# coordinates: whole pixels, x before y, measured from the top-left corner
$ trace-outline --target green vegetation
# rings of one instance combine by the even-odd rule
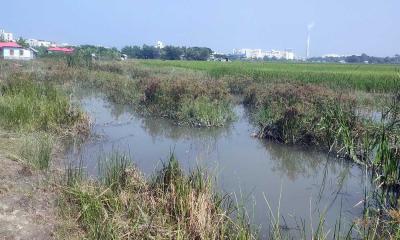
[[[221,126],[225,123],[230,121],[234,119],[234,114],[231,109],[228,103],[224,102],[220,103],[217,101],[211,101],[206,97],[201,97],[194,100],[189,99],[184,101],[181,107],[179,114],[180,114],[179,118],[183,120],[190,121],[191,125],[208,126],[206,127],[217,126]]]
[[[240,214],[235,217],[233,213],[238,210],[228,196],[222,196],[213,190],[213,185],[210,177],[206,175],[205,171],[198,169],[185,176],[173,154],[159,171],[150,179],[145,179],[138,170],[130,165],[131,161],[126,155],[115,153],[107,159],[106,167],[101,168],[100,181],[96,182],[84,180],[82,181],[71,179],[65,182],[73,183],[64,187],[61,208],[63,217],[77,219],[79,226],[83,231],[83,238],[88,239],[256,239],[249,225]],[[78,176],[72,174],[68,176]]]
[[[47,170],[49,167],[51,162],[53,149],[54,141],[53,137],[45,133],[37,134],[30,136],[28,136],[24,139],[23,144],[20,150],[20,155],[24,160],[35,168],[41,170]]]
[[[186,47],[166,46],[161,49],[153,46],[143,45],[142,47],[136,46],[127,46],[121,49],[121,53],[126,54],[129,58],[144,59],[153,59],[174,60],[178,60],[183,59],[187,60],[204,61],[208,60],[212,53],[212,51],[210,48],[202,47]]]
[[[35,80],[33,75],[19,72],[7,75],[4,81],[0,81],[0,128],[1,132],[15,133],[16,144],[20,148],[12,150],[8,149],[8,155],[11,155],[26,162],[35,168],[41,170],[46,170],[50,165],[52,157],[52,152],[59,139],[66,135],[73,136],[87,131],[87,120],[82,112],[71,106],[70,102],[67,96],[48,82],[40,82]]]
[[[1,83],[0,92],[0,126],[6,129],[32,132],[37,130],[42,131],[61,131],[63,127],[70,126],[82,118],[82,113],[73,109],[70,105],[68,98],[54,87],[48,84],[33,82],[29,75],[21,74],[16,74],[9,77],[6,81]]]
[[[259,88],[255,87],[247,89],[244,101],[254,109],[256,122],[259,126],[259,138],[269,138],[282,143],[312,146],[317,146],[322,149],[350,159],[357,163],[366,165],[377,170],[379,183],[389,186],[397,186],[400,182],[400,174],[399,148],[398,144],[400,133],[400,128],[398,116],[398,92],[392,96],[393,101],[385,115],[391,117],[382,119],[380,123],[357,114],[357,106],[355,100],[347,94],[338,94],[326,88],[309,85],[275,84],[267,88]]]
[[[346,89],[361,90],[371,92],[389,92],[400,84],[394,80],[396,76],[397,65],[367,65],[337,64],[320,64],[298,63],[265,63],[243,62],[233,62],[229,63],[213,62],[170,61],[141,61],[142,64],[156,68],[171,68],[171,67],[202,71],[206,72],[215,78],[219,78],[224,76],[233,77],[238,77],[244,80],[250,79],[254,82],[259,83],[273,83],[280,82],[320,84],[335,89]]]

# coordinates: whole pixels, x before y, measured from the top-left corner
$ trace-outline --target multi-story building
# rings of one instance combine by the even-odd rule
[[[294,54],[292,50],[276,51],[278,50],[265,51],[261,49],[234,49],[233,54],[236,55],[240,55],[248,59],[257,59],[272,58],[289,60],[293,60],[294,58]]]
[[[6,30],[0,29],[0,40],[2,40],[6,42],[10,42],[14,41],[13,34],[14,33],[6,32],[4,31]]]

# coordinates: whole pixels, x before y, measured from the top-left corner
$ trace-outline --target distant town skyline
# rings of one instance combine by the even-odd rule
[[[347,55],[364,53],[377,56],[390,56],[400,53],[400,30],[397,25],[400,21],[400,1],[396,0],[377,1],[373,0],[335,0],[319,1],[315,0],[295,1],[291,0],[275,1],[250,0],[245,2],[224,0],[216,1],[207,0],[199,2],[174,0],[168,1],[155,0],[151,1],[141,1],[119,0],[111,2],[104,0],[94,1],[62,0],[58,1],[42,0],[34,2],[21,0],[2,2],[2,9],[17,9],[20,14],[16,16],[14,11],[3,11],[0,20],[0,28],[14,33],[14,37],[41,39],[63,43],[101,45],[120,48],[127,45],[140,45],[145,44],[154,45],[159,39],[167,45],[188,46],[202,46],[209,47],[218,52],[231,53],[233,49],[241,48],[260,49],[291,49],[299,56],[306,56],[307,36],[308,27],[313,26],[310,30],[310,56],[319,56],[329,54]]]

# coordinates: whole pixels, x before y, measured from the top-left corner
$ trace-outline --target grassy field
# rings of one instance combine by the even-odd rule
[[[370,92],[387,92],[400,85],[399,81],[393,81],[398,73],[400,67],[396,65],[370,65],[364,64],[360,65],[346,64],[321,64],[299,63],[266,63],[244,62],[205,62],[183,61],[165,61],[153,60],[151,61],[139,61],[144,65],[157,68],[164,67],[174,67],[186,69],[204,71],[212,76],[217,78],[225,76],[230,76],[248,78],[259,83],[282,82],[296,82],[318,84],[325,85],[337,89],[345,89],[349,88],[357,90],[362,90]]]

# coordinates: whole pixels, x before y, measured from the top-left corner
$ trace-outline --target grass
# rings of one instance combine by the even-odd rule
[[[111,155],[99,161],[99,172],[100,180],[105,186],[109,186],[114,192],[120,191],[126,187],[127,183],[127,175],[126,171],[131,165],[131,161],[129,157],[123,154],[117,152],[113,152]]]
[[[142,64],[156,68],[169,68],[173,67],[207,72],[212,76],[218,78],[225,76],[234,77],[238,77],[246,79],[250,79],[255,82],[262,83],[286,82],[293,83],[304,83],[319,84],[336,89],[353,89],[371,92],[389,92],[400,85],[395,80],[397,65],[373,65],[333,64],[286,63],[265,63],[243,62],[222,63],[218,62],[173,61],[141,61]]]
[[[48,84],[34,82],[25,75],[21,75],[17,74],[9,77],[7,81],[1,82],[0,93],[0,126],[5,129],[28,132],[39,131],[53,131],[60,130],[64,127],[71,126],[82,118],[82,113],[73,109],[70,105],[69,99],[53,86]]]
[[[54,145],[54,140],[52,136],[45,133],[41,133],[26,137],[22,146],[20,150],[20,155],[26,162],[30,164],[35,168],[41,170],[45,170],[49,168],[51,161],[52,157],[52,153]]]
[[[5,151],[17,158],[25,161],[35,168],[41,170],[45,170],[50,167],[52,156],[52,152],[60,138],[67,135],[74,136],[83,132],[87,133],[88,123],[83,113],[71,105],[68,97],[61,91],[48,82],[42,82],[38,81],[30,74],[22,72],[9,72],[5,71],[5,80],[0,80],[0,130],[16,136],[14,143],[20,147],[16,150],[9,145]]]
[[[186,175],[181,169],[173,154],[168,161],[149,179],[144,178],[140,172],[130,164],[131,160],[125,155],[118,153],[113,153],[102,167],[100,181],[68,181],[77,183],[64,186],[61,210],[64,216],[76,218],[85,239],[256,239],[248,222],[234,220],[233,213],[236,209],[228,196],[222,196],[213,189],[212,181],[205,171],[199,168]]]
[[[80,238],[87,239],[260,239],[242,208],[237,205],[228,195],[223,195],[214,189],[214,183],[205,169],[197,168],[187,174],[180,168],[179,163],[173,154],[150,178],[146,178],[132,164],[132,160],[125,154],[115,152],[99,161],[106,161],[101,164],[100,177],[98,181],[82,178],[82,174],[69,174],[82,172],[79,167],[67,172],[70,180],[64,182],[60,204],[61,215],[68,219],[76,219],[77,227],[74,231],[81,233]],[[267,238],[275,240],[292,239],[313,239],[317,240],[334,239],[363,239],[367,240],[380,239],[398,240],[400,233],[400,210],[396,208],[376,207],[368,206],[372,201],[366,199],[365,215],[348,226],[344,221],[341,213],[333,229],[327,229],[325,225],[325,212],[321,213],[315,226],[308,226],[302,221],[298,227],[297,233],[286,231],[281,224],[280,206],[274,211],[264,195],[270,212],[270,231]]]
[[[230,105],[228,102],[224,102],[220,103],[218,100],[212,101],[206,97],[201,97],[194,100],[188,99],[184,100],[178,114],[178,118],[184,121],[188,121],[191,125],[196,126],[196,125],[209,127],[216,126],[223,126],[227,122],[232,121],[235,117]]]

